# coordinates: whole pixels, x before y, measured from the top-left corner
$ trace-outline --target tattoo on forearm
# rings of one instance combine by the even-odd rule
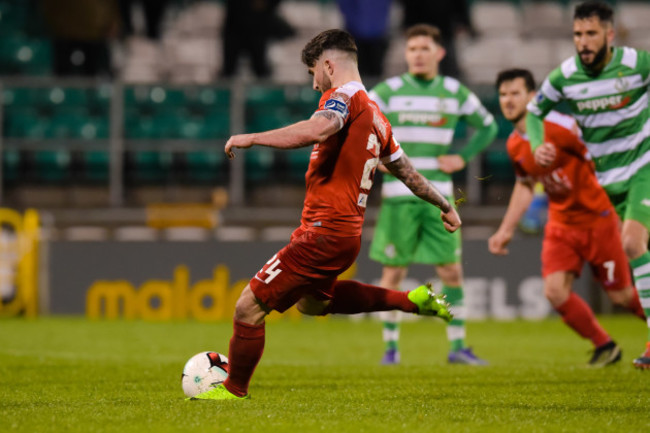
[[[415,195],[424,200],[439,207],[444,212],[448,212],[451,208],[450,204],[440,192],[421,174],[415,169],[408,158],[404,155],[395,161],[385,164],[389,171],[407,186]]]

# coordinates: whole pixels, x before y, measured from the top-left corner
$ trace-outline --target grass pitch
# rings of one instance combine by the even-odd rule
[[[402,366],[383,367],[378,365],[383,349],[378,321],[351,322],[346,319],[282,321],[267,324],[267,348],[251,385],[252,400],[223,402],[185,401],[179,381],[183,365],[190,356],[205,349],[227,352],[231,323],[209,324],[190,322],[168,323],[88,321],[82,318],[0,319],[0,432],[160,432],[183,431],[254,432],[467,432],[647,431],[650,426],[650,373],[633,370],[631,360],[642,352],[646,333],[644,323],[629,316],[604,317],[601,321],[623,348],[624,358],[621,364],[602,369],[585,368],[590,347],[557,319],[535,322],[477,322],[468,324],[469,341],[478,353],[490,361],[490,367],[447,366],[444,326],[432,319],[405,323],[402,330]]]

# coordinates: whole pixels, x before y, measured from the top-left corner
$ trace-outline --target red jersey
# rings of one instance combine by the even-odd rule
[[[303,230],[339,236],[359,236],[361,232],[367,199],[378,162],[387,163],[397,160],[403,153],[399,145],[393,138],[390,124],[374,102],[370,100],[363,85],[353,81],[337,88],[330,89],[321,96],[318,111],[329,110],[334,113],[342,123],[342,129],[322,142],[314,145],[306,175],[306,194],[302,215],[301,226]]]
[[[514,130],[507,142],[507,151],[514,165],[517,176],[522,178],[529,177],[542,183],[549,198],[549,222],[573,226],[578,225],[582,226],[594,224],[615,211],[608,197],[598,182],[586,148],[578,134],[578,128],[573,118],[556,112],[549,112],[544,121],[545,141],[554,144],[557,150],[557,157],[550,167],[541,167],[535,163],[528,138]]]

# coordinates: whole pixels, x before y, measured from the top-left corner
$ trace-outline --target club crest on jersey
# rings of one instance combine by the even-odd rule
[[[347,105],[343,102],[336,99],[328,99],[324,105],[324,109],[333,111],[342,114],[343,118],[347,118],[349,111]]]
[[[620,77],[616,79],[614,86],[617,91],[621,93],[627,91],[629,87],[629,83],[625,77]]]

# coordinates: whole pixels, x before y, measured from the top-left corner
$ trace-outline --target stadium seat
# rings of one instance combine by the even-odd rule
[[[511,122],[506,119],[500,112],[499,114],[495,115],[495,120],[499,129],[498,128],[498,133],[497,138],[507,139],[513,131],[513,126]]]
[[[109,178],[110,156],[109,151],[86,151],[82,153],[83,165],[82,172],[83,180],[93,182],[107,182]]]
[[[492,149],[484,154],[482,173],[484,177],[489,177],[491,181],[510,182],[514,181],[515,176],[513,167],[506,150],[505,151],[504,142],[501,141],[492,145]]]
[[[5,150],[3,153],[3,180],[6,182],[10,182],[14,181],[18,178],[20,174],[20,170],[21,156],[19,151],[15,150]]]
[[[6,75],[51,75],[52,54],[50,42],[44,39],[22,36],[9,36],[5,37],[0,37],[0,73]],[[4,25],[0,23],[0,28]]]
[[[144,151],[138,151],[136,152],[129,152],[127,155],[126,171],[127,179],[135,183],[157,183],[170,178],[172,174],[170,169],[174,158],[170,152]]]
[[[202,183],[225,182],[228,177],[227,169],[225,163],[226,160],[225,155],[221,150],[215,150],[213,151],[192,151],[184,154],[187,173],[185,177],[191,183],[197,182]]]
[[[268,148],[252,148],[245,151],[245,160],[244,164],[245,168],[245,178],[246,182],[258,183],[273,180],[273,168],[275,160],[275,151]]]
[[[32,178],[39,181],[56,182],[67,180],[70,178],[71,155],[69,151],[65,150],[54,150],[50,151],[38,151],[33,153],[33,168]]]
[[[312,145],[298,149],[294,149],[285,153],[288,164],[288,177],[290,181],[304,183],[305,176],[310,160],[312,149]]]

